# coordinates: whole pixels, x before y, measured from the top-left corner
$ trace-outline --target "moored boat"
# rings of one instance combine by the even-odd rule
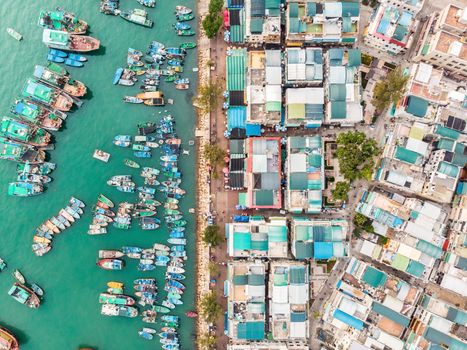
[[[10,109],[11,112],[23,120],[33,125],[36,125],[48,130],[55,131],[59,130],[61,126],[63,121],[67,116],[64,112],[47,107],[43,105],[36,101],[29,100],[23,99],[18,99]]]
[[[85,52],[91,51],[99,49],[100,45],[100,40],[87,36],[77,35],[55,30],[48,29],[44,29],[43,34],[42,40],[44,44],[51,48],[68,51]]]
[[[156,4],[156,0],[137,0],[138,3],[144,6],[154,8]]]
[[[126,305],[130,306],[135,304],[135,300],[132,297],[120,294],[101,293],[99,296],[99,303],[107,304],[122,305]]]
[[[38,308],[40,305],[40,301],[39,297],[35,294],[33,290],[20,283],[15,283],[8,292],[8,294],[20,303],[27,306],[31,308]]]
[[[185,42],[180,45],[180,48],[187,49],[191,49],[195,48],[197,44],[194,42]]]
[[[130,22],[147,27],[151,28],[153,25],[153,21],[147,18],[148,14],[145,10],[141,9],[135,9],[131,11],[123,11],[120,13],[120,17]]]
[[[107,316],[117,316],[130,317],[132,318],[137,316],[139,311],[135,308],[131,306],[125,306],[110,304],[103,304],[101,308],[101,314]]]
[[[5,350],[19,350],[19,344],[12,332],[3,327],[0,327],[0,349]]]
[[[125,165],[132,168],[140,168],[140,165],[134,161],[133,160],[125,159],[124,162]]]
[[[96,264],[102,268],[106,270],[122,270],[124,266],[124,261],[119,259],[100,259]]]
[[[12,196],[27,197],[34,196],[39,194],[43,192],[43,187],[42,185],[37,183],[23,182],[11,182],[13,183],[9,183],[8,190],[8,195]]]
[[[23,36],[18,32],[12,28],[7,28],[6,30],[9,35],[15,39],[15,40],[20,41],[23,39]]]
[[[127,103],[138,104],[139,104],[143,103],[143,100],[139,98],[132,96],[124,96],[123,101]]]
[[[22,92],[22,96],[39,102],[40,103],[50,106],[55,109],[62,111],[66,111],[70,110],[74,102],[72,98],[67,94],[60,89],[51,87],[33,79],[28,79],[24,87]]]
[[[88,24],[84,21],[78,18],[72,13],[59,9],[55,11],[41,11],[39,17],[38,25],[45,28],[50,29],[62,31],[73,34],[85,34],[88,28]]]
[[[99,250],[98,255],[99,258],[102,259],[114,259],[123,257],[125,254],[122,252],[118,250]]]

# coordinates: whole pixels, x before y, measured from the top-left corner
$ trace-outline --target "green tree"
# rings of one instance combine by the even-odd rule
[[[219,13],[222,9],[224,2],[223,0],[211,0],[209,4],[208,10],[210,14],[214,14]]]
[[[350,184],[346,181],[341,181],[336,183],[336,187],[335,188],[332,192],[333,199],[336,200],[347,201],[348,199],[348,194],[350,190]]]
[[[205,229],[203,233],[203,242],[210,246],[214,247],[218,246],[221,242],[222,238],[220,233],[220,229],[218,225],[208,225]]]
[[[201,335],[200,335],[198,339],[198,342],[202,350],[214,350],[216,345],[216,340],[215,336],[205,333]]]
[[[198,96],[194,100],[194,102],[198,108],[202,109],[205,113],[209,113],[217,108],[220,98],[222,94],[222,87],[220,83],[216,80],[214,81],[210,81],[200,86],[198,92]],[[212,62],[208,62],[208,64],[212,64]]]
[[[211,261],[210,261],[208,265],[208,267],[209,273],[211,277],[213,276],[217,276],[219,272],[219,270],[218,266],[215,262]]]
[[[208,161],[212,168],[212,173],[214,178],[218,178],[218,173],[217,168],[218,166],[222,166],[224,163],[224,159],[226,155],[226,152],[216,144],[207,144],[204,149],[204,156]]]
[[[203,296],[200,302],[200,311],[206,322],[211,323],[215,323],[222,314],[222,308],[217,302],[217,295],[215,291],[211,291]]]
[[[386,79],[379,81],[375,86],[374,90],[372,103],[378,110],[382,111],[399,101],[403,95],[405,90],[405,86],[409,77],[403,75],[402,70],[398,67],[392,71],[387,75]]]
[[[214,38],[217,34],[222,25],[223,21],[223,18],[217,13],[208,13],[208,15],[203,19],[202,24],[204,31],[205,29],[206,36],[210,39]]]
[[[339,163],[340,171],[344,178],[351,182],[358,179],[370,179],[375,165],[374,158],[380,151],[374,139],[367,139],[363,132],[350,132],[338,134],[337,143],[338,147],[336,153]]]
[[[374,229],[372,225],[372,220],[362,214],[358,213],[356,213],[353,219],[353,222],[356,227],[360,229],[370,233],[374,233]]]

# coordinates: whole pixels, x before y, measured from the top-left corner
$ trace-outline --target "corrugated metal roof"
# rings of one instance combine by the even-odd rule
[[[410,322],[409,318],[393,310],[378,302],[374,301],[372,305],[372,310],[377,313],[391,320],[404,327],[408,326]]]
[[[424,118],[428,109],[428,105],[429,105],[428,101],[422,98],[415,96],[410,95],[408,98],[408,103],[406,109],[407,112],[415,116]]]

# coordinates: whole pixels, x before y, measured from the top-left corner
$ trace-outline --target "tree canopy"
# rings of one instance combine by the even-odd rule
[[[216,144],[207,144],[204,149],[204,157],[206,158],[213,169],[212,172],[214,178],[218,177],[217,167],[222,165],[224,163],[224,159],[226,155],[226,152]]]
[[[217,295],[215,291],[212,291],[207,294],[203,296],[200,302],[200,311],[206,322],[211,323],[215,323],[222,314],[222,308],[217,302]]]
[[[347,201],[348,199],[348,193],[350,190],[350,185],[347,181],[343,181],[341,182],[337,182],[336,185],[335,189],[332,191],[332,195],[334,200]]]
[[[214,38],[217,34],[221,26],[222,26],[223,20],[222,16],[220,16],[220,12],[223,6],[223,0],[211,0],[209,4],[209,10],[207,16],[203,19],[202,24],[208,38]]]
[[[216,337],[207,333],[203,333],[205,334],[200,335],[198,339],[198,342],[200,346],[203,350],[213,350],[215,349],[216,341]]]
[[[350,132],[338,134],[337,143],[338,147],[336,153],[338,159],[340,171],[344,178],[351,182],[358,179],[365,179],[370,180],[375,164],[374,157],[379,154],[380,150],[377,145],[375,139],[367,139],[365,134],[362,132],[358,132],[348,131]]]
[[[385,80],[379,81],[375,86],[374,90],[372,103],[375,108],[380,111],[384,110],[390,106],[391,104],[395,104],[403,96],[408,78],[408,76],[404,76],[399,66],[388,74]]]
[[[213,247],[214,247],[218,246],[221,242],[222,236],[221,238],[220,229],[218,225],[208,225],[205,229],[203,233],[203,239],[204,243]]]
[[[374,233],[374,228],[372,225],[372,220],[362,214],[358,213],[356,213],[353,219],[353,222],[356,227],[370,233]]]
[[[214,81],[210,81],[206,83],[201,85],[199,88],[198,96],[194,99],[197,106],[205,112],[208,113],[216,109],[218,105],[222,92],[222,88],[220,83],[216,80]]]

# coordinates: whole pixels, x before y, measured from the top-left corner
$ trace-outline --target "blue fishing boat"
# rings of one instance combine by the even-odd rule
[[[162,317],[161,315],[161,320],[165,322],[174,322],[178,323],[179,321],[179,317],[174,315],[163,315]]]
[[[134,154],[135,157],[140,158],[150,158],[151,156],[151,152],[145,151],[135,151]]]
[[[183,301],[179,299],[172,298],[168,298],[167,300],[174,305],[183,305]]]
[[[188,23],[180,22],[176,22],[173,26],[175,30],[190,30],[191,28],[191,27]]]
[[[76,61],[68,58],[68,59],[65,60],[65,65],[73,67],[83,67],[84,65],[85,64],[79,61]]]
[[[175,228],[174,228],[170,231],[173,232],[184,232],[186,228],[184,227],[177,227]]]
[[[138,279],[134,280],[134,284],[149,285],[154,285],[156,284],[156,280],[153,278],[140,278],[142,279]]]
[[[173,251],[170,253],[170,257],[179,258],[186,258],[186,251]]]
[[[180,282],[175,280],[168,280],[166,284],[167,285],[170,287],[174,287],[181,290],[185,290],[185,286]]]
[[[180,349],[179,344],[165,344],[161,347],[165,350],[178,350]]]
[[[122,68],[118,68],[115,73],[114,75],[113,82],[114,85],[117,85],[123,73],[124,69]]]
[[[65,62],[65,58],[48,54],[47,56],[47,60],[51,62],[58,63],[63,63]]]
[[[151,264],[147,264],[139,263],[137,268],[138,268],[139,271],[150,271],[155,269],[156,267],[156,266]]]
[[[117,146],[125,148],[129,147],[131,144],[131,142],[126,141],[114,140],[113,143]]]
[[[169,235],[170,238],[184,238],[184,232],[172,231],[171,231]]]
[[[183,280],[186,278],[183,274],[175,273],[167,273],[167,277],[168,279]]]
[[[82,62],[86,62],[87,60],[87,58],[85,56],[77,54],[71,53],[69,53],[68,56],[68,58],[73,59],[71,60]]]
[[[68,53],[65,52],[60,50],[54,49],[49,49],[49,52],[47,52],[51,55],[60,57],[64,58],[68,57]]]
[[[124,254],[135,253],[140,253],[142,252],[142,248],[137,247],[133,246],[123,246],[121,250]]]
[[[183,245],[175,245],[171,247],[171,251],[174,252],[184,252],[185,250],[185,246]]]
[[[138,333],[141,338],[142,336],[142,338],[147,340],[151,340],[155,337],[153,335],[147,332],[143,331],[139,331]]]
[[[169,238],[167,242],[171,244],[174,244],[184,246],[186,245],[186,239],[182,238]]]
[[[139,191],[143,193],[150,194],[154,194],[156,193],[156,189],[151,187],[143,186],[139,187],[138,186],[138,191]]]
[[[181,299],[182,297],[182,295],[178,293],[171,293],[173,292],[167,294],[167,298],[174,299]]]
[[[172,60],[168,60],[167,63],[170,66],[181,66],[183,65],[183,61],[178,60],[174,59],[170,59]]]
[[[149,7],[155,7],[156,3],[156,0],[137,0],[138,3],[144,6]]]
[[[135,188],[134,186],[130,186],[127,185],[123,186],[116,186],[116,189],[121,192],[128,193],[133,193],[135,192]]]
[[[137,151],[148,152],[152,149],[149,147],[144,145],[138,144],[133,144],[132,149],[132,150]]]

